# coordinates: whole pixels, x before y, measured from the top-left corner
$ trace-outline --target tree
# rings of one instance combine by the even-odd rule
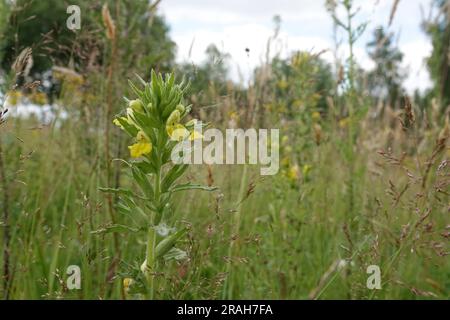
[[[404,56],[395,45],[392,33],[387,34],[383,28],[384,27],[377,27],[374,31],[372,40],[367,45],[369,55],[375,64],[375,68],[368,73],[368,85],[370,94],[375,98],[381,99],[393,107],[395,107],[401,96],[403,91],[402,84],[406,76],[400,65]]]
[[[198,99],[200,103],[207,104],[212,103],[215,98],[219,95],[223,95],[227,93],[227,78],[229,70],[228,66],[228,62],[230,55],[219,50],[214,44],[210,44],[205,51],[206,59],[199,65],[195,65],[191,63],[187,63],[181,64],[178,68],[180,72],[179,73],[186,75],[191,84],[191,91],[200,93],[193,96],[194,100]],[[211,95],[208,93],[212,90]]]
[[[434,93],[439,98],[442,108],[446,108],[450,103],[450,21],[450,0],[433,0],[432,9],[436,8],[437,10],[433,18],[429,21],[425,21],[423,25],[425,31],[431,39],[433,49],[431,55],[427,60],[427,64],[431,78],[434,83]]]
[[[275,57],[271,63],[271,79],[270,87],[274,88],[275,97],[278,99],[288,100],[287,105],[290,113],[297,113],[300,105],[314,109],[317,111],[325,112],[327,108],[326,98],[334,89],[334,78],[329,64],[324,61],[319,54],[315,54],[300,51],[294,53],[286,59]],[[258,78],[258,74],[262,70],[256,70],[255,78]]]
[[[73,1],[81,8],[81,29],[74,31],[67,29],[66,22],[69,15],[66,11],[69,4],[64,1],[52,0],[48,1],[18,0],[14,2],[5,2],[0,5],[10,5],[10,14],[7,23],[1,33],[7,35],[0,42],[0,51],[1,65],[4,70],[8,70],[16,57],[25,47],[31,47],[33,51],[33,67],[30,74],[35,78],[39,78],[54,65],[70,66],[76,70],[83,73],[89,64],[95,63],[102,66],[107,50],[105,45],[101,11],[104,1]],[[156,14],[147,0],[119,1],[108,1],[113,14],[117,12],[119,16],[114,18],[118,27],[118,46],[122,56],[138,57],[141,59],[130,59],[134,69],[139,69],[140,74],[148,73],[151,68],[166,72],[173,67],[175,55],[175,43],[169,38],[169,29],[162,17]]]

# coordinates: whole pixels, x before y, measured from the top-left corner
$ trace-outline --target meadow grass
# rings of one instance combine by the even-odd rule
[[[443,161],[435,161],[426,189],[416,185],[416,156],[424,164],[432,151],[436,131],[423,146],[423,155],[411,154],[403,160],[415,178],[408,177],[402,167],[384,159],[374,147],[356,153],[355,167],[358,177],[355,187],[357,215],[349,221],[347,211],[347,173],[334,137],[314,150],[311,170],[307,179],[294,183],[281,175],[261,178],[255,166],[192,166],[187,177],[210,184],[211,179],[221,190],[212,194],[203,194],[192,191],[176,197],[174,214],[167,221],[181,220],[190,222],[192,228],[182,246],[188,253],[189,260],[163,265],[156,294],[158,298],[200,299],[211,298],[265,299],[340,298],[447,298],[449,286],[449,264],[446,254],[445,233],[448,227],[448,196],[444,193],[439,194],[434,187],[440,178],[437,168]],[[31,120],[11,119],[2,129],[4,155],[9,174],[8,187],[11,194],[11,241],[10,245],[12,278],[10,295],[12,299],[71,298],[96,299],[121,298],[121,278],[113,274],[114,246],[112,234],[98,235],[91,233],[110,224],[104,196],[97,188],[105,183],[101,160],[102,133],[87,133],[90,145],[81,137],[77,122],[70,119],[59,124],[36,128],[39,122]],[[145,245],[141,237],[118,235],[123,259],[130,263],[144,260]],[[366,267],[371,264],[381,265],[383,289],[375,292],[366,288]],[[82,290],[67,290],[65,270],[71,264],[81,266]],[[129,174],[122,167],[121,185],[133,188]],[[398,194],[408,183],[410,187],[397,200],[392,190],[394,184]],[[118,223],[129,224],[132,217],[118,215]],[[243,170],[247,170],[247,180],[241,188]],[[373,140],[374,136],[368,133],[360,138]],[[357,229],[349,227],[357,219]],[[241,221],[236,226],[236,213]],[[381,142],[385,135],[379,131]]]

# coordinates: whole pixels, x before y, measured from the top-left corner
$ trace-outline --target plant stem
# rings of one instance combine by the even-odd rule
[[[156,240],[155,223],[157,223],[155,218],[161,214],[159,212],[155,212],[155,215],[152,216],[148,230],[147,239],[146,265],[145,271],[145,275],[147,282],[148,290],[148,294],[147,298],[150,300],[154,300],[154,274],[156,266],[155,255]],[[156,171],[154,183],[154,191],[155,189],[154,198],[155,204],[158,210],[159,210],[161,191],[160,193],[161,175],[161,166],[159,166]]]
[[[145,271],[145,275],[147,282],[148,289],[147,292],[147,297],[150,301],[154,299],[154,280],[155,258],[155,254],[154,256],[155,251],[156,233],[152,224],[148,229],[147,240],[146,266]]]

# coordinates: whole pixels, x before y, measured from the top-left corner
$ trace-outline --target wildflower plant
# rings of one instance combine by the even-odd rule
[[[116,225],[110,228],[137,232],[143,230],[147,232],[145,259],[141,266],[127,275],[123,282],[125,289],[128,293],[143,293],[150,299],[154,298],[155,287],[154,282],[159,262],[163,260],[176,259],[187,256],[185,252],[175,247],[176,243],[187,233],[189,227],[182,227],[177,229],[167,227],[166,218],[171,210],[171,200],[174,193],[194,189],[212,191],[216,188],[190,183],[177,183],[188,168],[189,164],[174,164],[171,160],[171,154],[177,143],[201,139],[202,135],[195,130],[201,123],[195,120],[191,120],[185,123],[183,121],[192,108],[184,105],[183,97],[187,89],[187,85],[183,82],[176,84],[174,74],[169,74],[164,77],[152,71],[150,84],[139,78],[140,88],[130,81],[130,86],[136,97],[132,100],[127,100],[126,114],[117,116],[113,122],[129,135],[133,139],[133,143],[128,147],[132,161],[122,160],[131,170],[133,180],[140,190],[141,194],[123,189],[101,188],[102,191],[115,193],[119,195],[120,201],[118,209],[128,214],[138,214],[143,218],[144,226],[133,227]]]

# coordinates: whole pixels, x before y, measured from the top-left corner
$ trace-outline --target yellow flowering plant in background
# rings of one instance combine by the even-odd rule
[[[132,161],[124,161],[131,171],[133,179],[142,193],[138,194],[126,189],[101,188],[102,191],[116,194],[120,197],[119,209],[127,213],[139,214],[143,219],[144,226],[111,226],[105,231],[147,232],[145,259],[138,270],[124,275],[123,283],[125,291],[130,295],[140,294],[152,300],[155,295],[155,275],[158,271],[158,263],[161,259],[168,260],[186,257],[186,253],[174,245],[187,233],[188,227],[168,228],[165,219],[171,207],[170,203],[173,193],[193,189],[212,191],[217,188],[191,183],[177,183],[188,168],[188,164],[172,164],[171,159],[171,153],[176,144],[185,140],[190,141],[202,138],[202,135],[194,130],[194,125],[198,122],[194,119],[183,124],[183,119],[189,114],[191,107],[185,106],[183,97],[187,88],[183,81],[179,84],[175,83],[175,78],[173,74],[169,74],[164,77],[152,71],[151,78],[149,84],[139,77],[141,89],[130,81],[130,86],[136,96],[134,100],[127,100],[127,105],[124,115],[118,116],[112,121],[131,137],[133,141],[128,147]]]

